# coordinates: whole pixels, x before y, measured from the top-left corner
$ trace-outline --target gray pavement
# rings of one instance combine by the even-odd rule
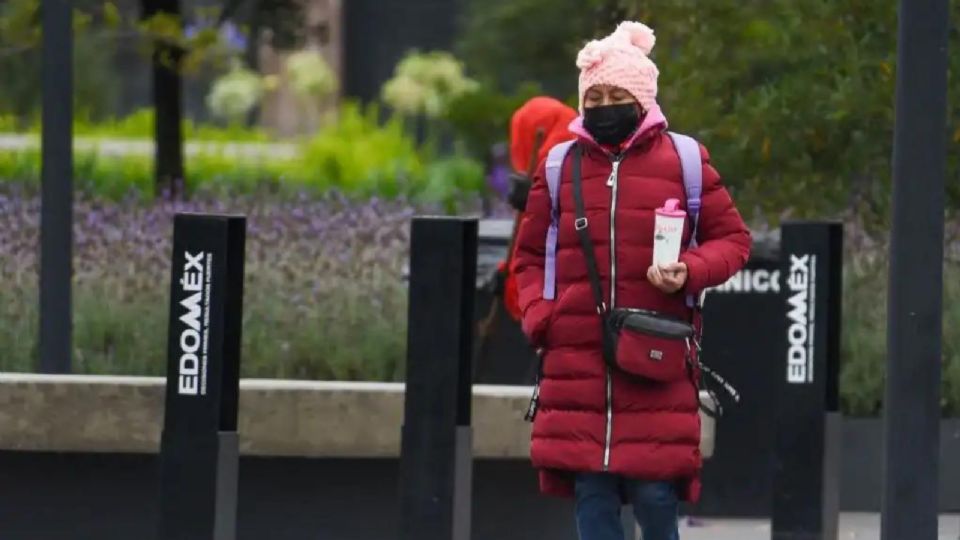
[[[694,526],[685,517],[681,522],[681,540],[770,540],[770,523],[765,520],[701,519],[697,519]],[[880,540],[880,514],[858,513],[845,513],[841,514],[839,540]],[[960,540],[960,515],[942,515],[939,522],[939,540]]]

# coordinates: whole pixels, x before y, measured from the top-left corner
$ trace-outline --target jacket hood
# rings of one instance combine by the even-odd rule
[[[551,97],[539,96],[529,100],[512,115],[510,129],[510,151],[511,165],[517,172],[524,173],[544,160],[550,148],[559,143],[573,138],[568,128],[571,121],[578,116],[574,109]],[[543,142],[537,152],[536,163],[531,165],[530,161],[536,136],[537,129],[542,129],[544,134]]]

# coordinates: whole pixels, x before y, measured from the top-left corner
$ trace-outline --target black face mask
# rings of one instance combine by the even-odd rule
[[[638,127],[640,119],[639,108],[634,102],[621,104],[584,108],[584,115],[583,126],[599,144],[613,146],[623,143]]]

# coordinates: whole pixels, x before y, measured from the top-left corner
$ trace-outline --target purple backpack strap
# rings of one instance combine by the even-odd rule
[[[551,218],[546,237],[544,272],[544,281],[542,297],[547,300],[554,300],[556,293],[556,255],[559,224],[559,190],[562,165],[569,150],[574,145],[575,139],[557,144],[551,148],[546,159],[545,168],[545,174],[551,202]]]
[[[680,160],[685,190],[687,212],[692,222],[690,243],[689,248],[696,247],[698,230],[699,217],[701,206],[702,184],[702,163],[699,144],[696,140],[688,136],[672,132],[667,132],[673,141]],[[690,294],[687,298],[688,306],[693,307],[697,300]]]

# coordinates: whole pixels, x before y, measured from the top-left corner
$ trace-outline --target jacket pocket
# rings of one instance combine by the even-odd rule
[[[528,308],[522,319],[522,329],[533,346],[539,347],[543,346],[549,326],[554,317],[555,305],[555,301],[541,299]]]
[[[659,382],[671,382],[687,377],[686,363],[688,351],[688,346],[686,340],[664,338],[641,333],[624,328],[617,334],[615,349],[615,356],[618,367],[628,373]]]

